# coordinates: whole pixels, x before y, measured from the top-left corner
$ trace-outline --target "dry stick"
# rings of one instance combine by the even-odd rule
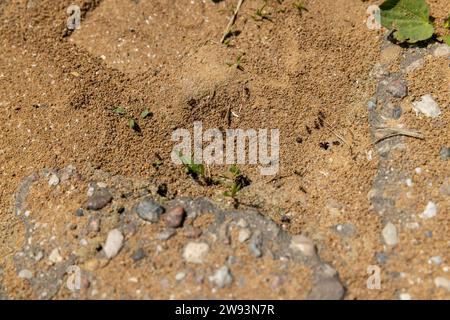
[[[394,137],[397,136],[404,136],[411,137],[419,139],[424,139],[424,135],[420,132],[416,130],[404,129],[399,128],[381,127],[377,127],[376,130],[379,131],[386,131],[386,134],[380,138],[375,141],[374,144],[376,144],[388,138]]]
[[[239,12],[240,8],[244,1],[245,0],[239,0],[239,1],[235,10],[231,18],[230,19],[228,24],[222,37],[220,41],[220,43],[223,43],[228,35],[232,27],[236,20],[238,12]]]

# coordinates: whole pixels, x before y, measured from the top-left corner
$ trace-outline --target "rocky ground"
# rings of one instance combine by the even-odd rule
[[[287,1],[245,1],[227,47],[218,43],[235,1],[146,1],[90,0],[78,1],[82,14],[82,28],[70,33],[66,27],[68,1],[0,1],[0,174],[0,297],[4,299],[403,299],[450,299],[449,247],[450,177],[450,48],[436,40],[412,46],[396,45],[385,30],[373,31],[365,26],[365,8],[380,1],[303,1],[308,11],[300,11]],[[170,162],[171,134],[175,128],[192,128],[194,120],[212,128],[280,128],[280,173],[266,178],[252,165],[239,166],[249,182],[235,197],[226,196],[227,184],[206,185],[186,174],[185,169]],[[448,0],[429,0],[432,15],[439,22],[450,12]],[[227,166],[208,167],[210,178],[217,179],[228,172]],[[139,130],[128,127],[130,117],[136,120]],[[255,16],[259,8],[266,17]],[[124,114],[113,112],[120,106]],[[237,56],[243,63],[236,68]]]

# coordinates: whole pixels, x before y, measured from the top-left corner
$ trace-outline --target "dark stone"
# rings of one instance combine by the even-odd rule
[[[161,214],[165,211],[164,210],[160,205],[150,198],[146,197],[135,206],[134,209],[138,216],[144,220],[151,222],[158,222]]]
[[[138,261],[142,259],[146,256],[145,253],[145,252],[142,248],[138,248],[133,254],[131,257],[134,262]]]
[[[80,217],[84,216],[84,212],[82,208],[80,208],[76,210],[75,215],[78,217]]]
[[[113,198],[109,191],[105,188],[99,188],[95,190],[94,191],[93,195],[89,197],[87,202],[86,207],[89,210],[99,210],[103,208],[111,202]]]

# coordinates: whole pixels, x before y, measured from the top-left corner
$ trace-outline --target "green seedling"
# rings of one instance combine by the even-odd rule
[[[150,116],[152,116],[152,112],[151,112],[147,109],[145,110],[141,113],[141,118],[144,119]]]
[[[446,20],[445,20],[443,25],[444,27],[445,28],[450,29],[450,16],[448,16]]]
[[[194,163],[193,158],[184,156],[181,151],[178,152],[178,156],[183,164],[186,170],[187,174],[191,176],[193,179],[198,181],[203,182],[208,185],[212,182],[210,178],[206,176],[206,172],[205,167],[203,164],[198,164]]]
[[[224,178],[228,180],[232,180],[228,190],[224,192],[224,195],[232,198],[236,200],[236,197],[240,190],[244,187],[249,185],[250,181],[247,177],[243,175],[237,165],[233,165],[229,167],[229,172],[231,175],[231,179],[225,176]]]
[[[300,14],[301,16],[303,12],[304,11],[308,12],[308,10],[304,5],[302,1],[296,1],[298,2],[293,3],[293,7],[297,9]]]
[[[244,68],[242,66],[242,59],[244,55],[245,54],[241,54],[235,59],[237,60],[233,63],[229,62],[225,63],[230,67],[234,67],[239,70],[242,71],[244,71]]]
[[[264,5],[256,10],[254,15],[251,16],[253,20],[258,21],[262,21],[266,20],[272,22],[271,18],[270,17],[270,13],[265,12],[264,10],[267,4],[268,3],[264,3]]]
[[[140,128],[138,124],[134,118],[130,118],[128,121],[128,124],[129,128],[136,132],[140,132]]]
[[[114,113],[120,115],[124,115],[126,114],[126,110],[123,107],[119,106],[115,108],[111,111]]]

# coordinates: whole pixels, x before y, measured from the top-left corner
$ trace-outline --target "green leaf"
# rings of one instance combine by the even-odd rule
[[[152,114],[151,113],[147,108],[146,110],[144,110],[141,114],[141,118],[144,119]]]
[[[450,46],[450,35],[443,35],[445,36],[441,36],[442,40],[449,46]]]
[[[390,30],[394,30],[394,36],[398,41],[403,42],[413,43],[431,38],[434,32],[433,26],[430,22],[429,15],[429,8],[425,0],[387,0],[380,5],[381,15],[381,24]]]
[[[136,122],[132,117],[130,120],[129,118],[128,124],[131,129],[136,131],[138,130],[138,126]]]
[[[119,106],[112,110],[113,113],[117,114],[122,115],[126,114],[126,110],[122,107]]]

